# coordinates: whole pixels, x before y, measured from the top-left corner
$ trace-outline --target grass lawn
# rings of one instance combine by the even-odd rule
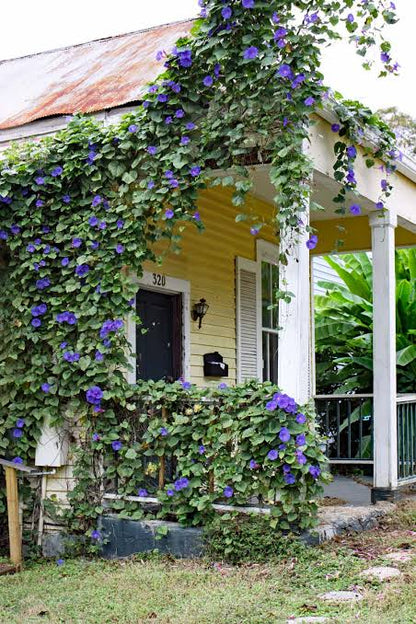
[[[100,560],[66,560],[62,567],[53,562],[28,564],[24,572],[18,575],[0,577],[0,624],[64,623],[71,624],[147,623],[152,624],[235,624],[285,623],[289,616],[331,616],[330,622],[345,624],[359,621],[365,624],[416,624],[416,501],[401,504],[398,512],[386,519],[378,529],[337,540],[319,547],[300,549],[295,558],[288,553],[287,558],[277,563],[234,567],[209,562],[173,561],[156,557],[111,562]],[[320,602],[318,594],[335,589],[357,589],[364,594],[364,600],[353,605],[335,606]],[[401,568],[402,576],[387,583],[364,580],[359,575],[360,571],[371,566],[385,564]],[[407,563],[389,563],[382,555],[397,550],[405,550],[414,554],[413,560]]]

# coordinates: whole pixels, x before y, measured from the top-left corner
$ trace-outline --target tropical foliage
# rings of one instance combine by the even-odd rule
[[[371,393],[373,386],[372,333],[373,314],[372,295],[372,264],[369,255],[364,253],[324,257],[327,262],[342,280],[342,284],[330,281],[319,282],[320,286],[326,289],[326,295],[315,295],[315,315],[318,392],[324,394],[335,392],[346,393],[352,392]],[[416,392],[416,249],[396,250],[396,306],[397,382],[398,392]]]

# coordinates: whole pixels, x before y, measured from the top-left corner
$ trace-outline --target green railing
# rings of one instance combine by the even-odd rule
[[[416,395],[397,396],[397,433],[398,455],[398,480],[402,483],[408,481],[416,481]]]

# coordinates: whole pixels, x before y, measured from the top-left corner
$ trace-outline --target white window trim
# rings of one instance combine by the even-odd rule
[[[261,293],[259,294],[259,270],[261,265],[257,262],[241,257],[236,257],[236,321],[237,351],[237,383],[243,382],[242,375],[241,356],[242,352],[241,341],[241,323],[239,302],[240,300],[240,291],[239,293],[240,283],[239,274],[240,270],[246,270],[256,274],[256,303],[257,325],[256,331],[257,349],[257,357],[256,368],[257,378],[260,380],[262,376],[262,356],[261,341],[262,337],[261,330],[261,319],[259,323],[259,315],[261,315]]]
[[[155,276],[160,274],[155,272],[144,271],[142,277],[133,276],[132,280],[139,288],[167,294],[182,294],[182,365],[183,375],[186,380],[190,380],[191,369],[190,365],[191,341],[191,327],[190,323],[191,297],[190,281],[163,275],[166,281],[164,286],[155,285]],[[136,384],[136,324],[130,315],[127,321],[127,338],[132,349],[133,355],[129,357],[129,362],[133,369],[127,372],[127,379],[129,383]]]

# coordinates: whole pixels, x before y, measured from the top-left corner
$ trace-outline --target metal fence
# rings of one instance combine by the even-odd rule
[[[412,481],[416,480],[416,395],[397,396],[397,432],[398,454],[398,476],[399,482]]]
[[[315,405],[318,419],[323,433],[327,438],[326,454],[332,463],[372,463],[373,457],[373,394],[358,394],[352,395],[340,394],[338,395],[319,395],[315,397]]]

